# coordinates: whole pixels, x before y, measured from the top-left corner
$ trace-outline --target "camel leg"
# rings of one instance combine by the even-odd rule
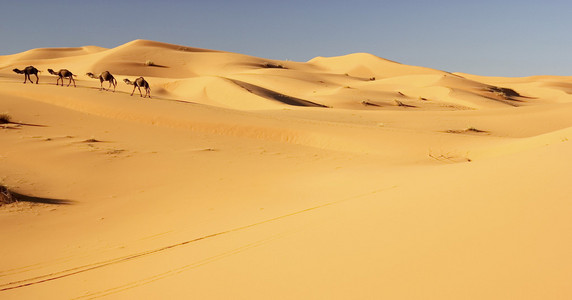
[[[25,78],[24,85],[26,83],[29,75],[27,74],[25,74]],[[31,79],[30,80],[31,82]]]
[[[36,79],[36,84],[38,84],[39,78],[40,77],[36,74],[35,73]],[[31,77],[30,80],[31,82]]]
[[[74,86],[75,87],[76,87],[75,78],[74,80],[72,75],[70,78],[70,80],[67,86],[68,86],[68,88],[71,83],[73,80]]]
[[[136,86],[134,84],[133,92],[132,90],[131,96],[133,96]]]
[[[143,97],[140,87],[138,85],[138,89],[140,93],[140,97]]]

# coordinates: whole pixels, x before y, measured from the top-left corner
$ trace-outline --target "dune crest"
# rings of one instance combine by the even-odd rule
[[[110,72],[119,76],[140,76],[155,78],[152,82],[165,97],[174,97],[189,101],[237,109],[256,109],[256,105],[240,105],[240,101],[209,100],[205,93],[184,94],[184,90],[207,90],[207,86],[201,84],[212,84],[210,77],[220,77],[253,85],[280,95],[301,99],[306,103],[316,103],[324,107],[365,110],[378,109],[394,109],[396,103],[408,103],[409,107],[431,110],[479,109],[507,106],[523,106],[549,102],[565,102],[570,98],[566,92],[569,88],[563,77],[532,77],[528,79],[499,79],[482,77],[459,73],[455,74],[423,67],[405,65],[365,53],[358,53],[337,57],[318,57],[304,63],[266,59],[240,54],[171,44],[145,40],[135,40],[111,49],[95,47],[36,49],[0,58],[0,62],[5,69],[32,63],[41,69],[52,68],[67,68],[78,74]],[[247,88],[233,96],[237,99],[251,97]],[[513,98],[502,93],[503,89],[515,91],[519,96]],[[300,101],[282,101],[283,106],[299,105]],[[191,88],[181,88],[183,82],[194,82]],[[268,106],[262,96],[260,100],[260,110]],[[303,85],[292,85],[292,79],[305,81]],[[361,105],[364,103],[375,103],[378,105]],[[450,91],[434,93],[439,89]]]

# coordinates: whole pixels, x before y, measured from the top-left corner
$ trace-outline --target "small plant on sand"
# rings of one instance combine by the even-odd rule
[[[513,97],[521,97],[521,95],[513,89],[500,87],[494,86],[492,86],[487,89],[487,91],[494,93],[494,94],[507,100],[514,100]]]
[[[145,66],[156,66],[154,62],[151,60],[146,60],[145,62]]]
[[[365,100],[361,102],[362,105],[367,106],[371,106],[380,107],[381,105],[374,103],[368,100]]]
[[[12,194],[8,189],[8,188],[0,184],[0,206],[7,204],[13,203],[17,201]]]
[[[417,107],[413,105],[406,104],[396,99],[394,99],[396,106],[404,107],[415,108]]]
[[[6,114],[0,114],[0,124],[4,124],[11,123],[11,119],[10,115]]]
[[[268,62],[266,62],[262,64],[262,67],[267,68],[272,68],[285,69],[285,67],[281,64],[276,64]]]
[[[484,130],[478,129],[474,127],[468,127],[468,128],[461,130],[448,130],[445,132],[450,133],[454,133],[458,134],[467,133],[489,133],[489,132]]]
[[[485,133],[488,131],[478,129],[474,127],[469,127],[464,130],[467,132],[472,132],[481,133]]]
[[[92,138],[90,139],[85,140],[82,142],[87,143],[93,143],[102,142],[96,139]]]

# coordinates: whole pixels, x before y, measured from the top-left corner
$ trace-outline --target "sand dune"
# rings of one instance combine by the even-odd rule
[[[136,40],[111,49],[96,47],[36,49],[0,57],[0,113],[10,119],[0,125],[0,183],[13,191],[20,201],[0,206],[0,299],[180,299],[569,299],[572,295],[569,283],[572,261],[570,184],[572,123],[572,77],[540,76],[517,78],[486,77],[406,65],[364,53],[299,62],[274,60],[240,54],[141,40]],[[99,91],[100,83],[84,74],[110,70],[118,80],[117,92]],[[153,99],[142,98],[121,80],[143,76],[150,82]],[[56,79],[46,69],[66,68],[77,75],[77,88],[56,86]],[[11,71],[30,65],[40,69],[40,84],[22,84],[24,76]]]

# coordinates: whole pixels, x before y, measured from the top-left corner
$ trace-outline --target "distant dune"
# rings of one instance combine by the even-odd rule
[[[305,62],[284,61],[138,39],[110,50],[96,46],[36,49],[0,57],[0,183],[18,202],[0,200],[0,299],[549,299],[572,299],[571,270],[572,186],[568,182],[572,174],[572,77],[546,76],[510,78],[454,73],[398,63],[363,52],[336,57],[318,57]],[[57,78],[46,69],[67,69],[75,75],[77,87],[56,86]],[[142,76],[149,84],[152,98],[141,98],[137,88],[123,82]],[[24,83],[24,76],[11,70],[33,66],[39,70],[39,84]],[[110,84],[85,75],[110,71],[118,82],[116,92],[106,90]]]

